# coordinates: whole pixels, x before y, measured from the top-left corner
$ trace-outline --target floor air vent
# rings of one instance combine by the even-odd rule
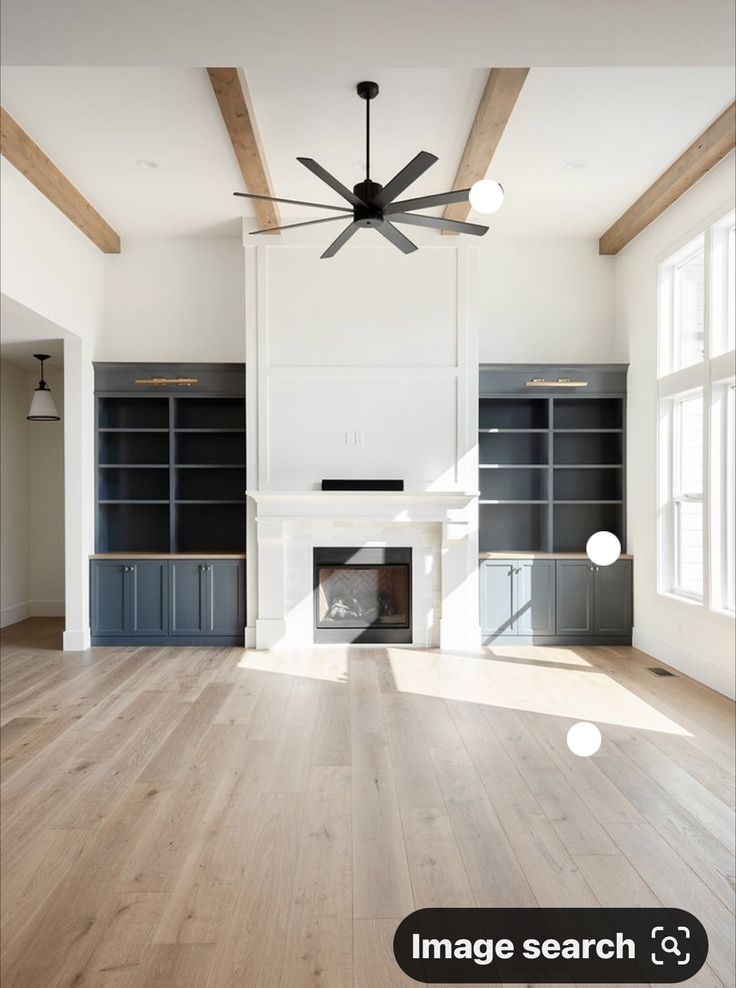
[[[655,675],[659,677],[675,677],[675,674],[668,670],[660,667],[649,667],[648,671]]]

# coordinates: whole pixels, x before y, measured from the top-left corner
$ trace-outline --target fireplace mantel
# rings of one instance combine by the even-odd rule
[[[298,518],[311,517],[378,518],[397,523],[415,521],[435,521],[440,522],[450,520],[448,513],[463,511],[479,493],[462,491],[376,492],[354,491],[328,492],[319,490],[303,491],[273,491],[265,490],[245,492],[257,504],[257,518],[271,517]]]

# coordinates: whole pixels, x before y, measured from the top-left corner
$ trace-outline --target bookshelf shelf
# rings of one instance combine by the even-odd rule
[[[115,394],[108,390],[96,398],[97,525],[96,552],[160,552],[243,553],[245,546],[245,404],[243,394]]]
[[[625,398],[622,386],[619,393],[562,394],[558,392],[529,396],[521,379],[509,393],[503,393],[509,379],[504,371],[482,373],[478,436],[479,456],[480,551],[582,552],[589,536],[601,528],[615,533],[625,545]],[[492,387],[498,382],[498,393]]]

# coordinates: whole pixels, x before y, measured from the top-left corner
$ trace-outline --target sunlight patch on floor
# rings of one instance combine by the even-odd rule
[[[347,648],[312,648],[305,649],[264,651],[247,650],[237,664],[240,669],[254,670],[341,683],[347,682],[348,660]]]
[[[486,646],[483,651],[487,656],[512,662],[561,665],[575,667],[594,668],[590,662],[574,650],[558,646],[551,647],[539,646]]]
[[[528,662],[516,661],[494,661],[493,657],[460,656],[447,653],[388,649],[387,653],[396,687],[398,691],[530,712],[582,721],[589,721],[672,734],[691,736],[689,732],[603,672],[595,671],[584,660],[564,667],[537,664],[534,660],[541,659],[536,652]],[[585,667],[576,671],[575,664]]]

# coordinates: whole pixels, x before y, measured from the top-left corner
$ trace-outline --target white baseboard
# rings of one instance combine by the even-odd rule
[[[6,607],[0,610],[0,627],[3,628],[23,620],[30,616],[31,612],[31,607],[30,602],[25,602]]]
[[[244,633],[244,648],[256,648],[256,631],[255,626],[246,626]]]
[[[65,613],[65,603],[62,599],[61,601],[30,601],[30,616],[37,617],[64,617]]]
[[[63,651],[85,651],[91,647],[91,640],[90,629],[67,630],[63,631]]]
[[[724,669],[704,658],[646,632],[633,628],[632,645],[638,649],[732,699],[736,696],[736,678],[733,669]]]

